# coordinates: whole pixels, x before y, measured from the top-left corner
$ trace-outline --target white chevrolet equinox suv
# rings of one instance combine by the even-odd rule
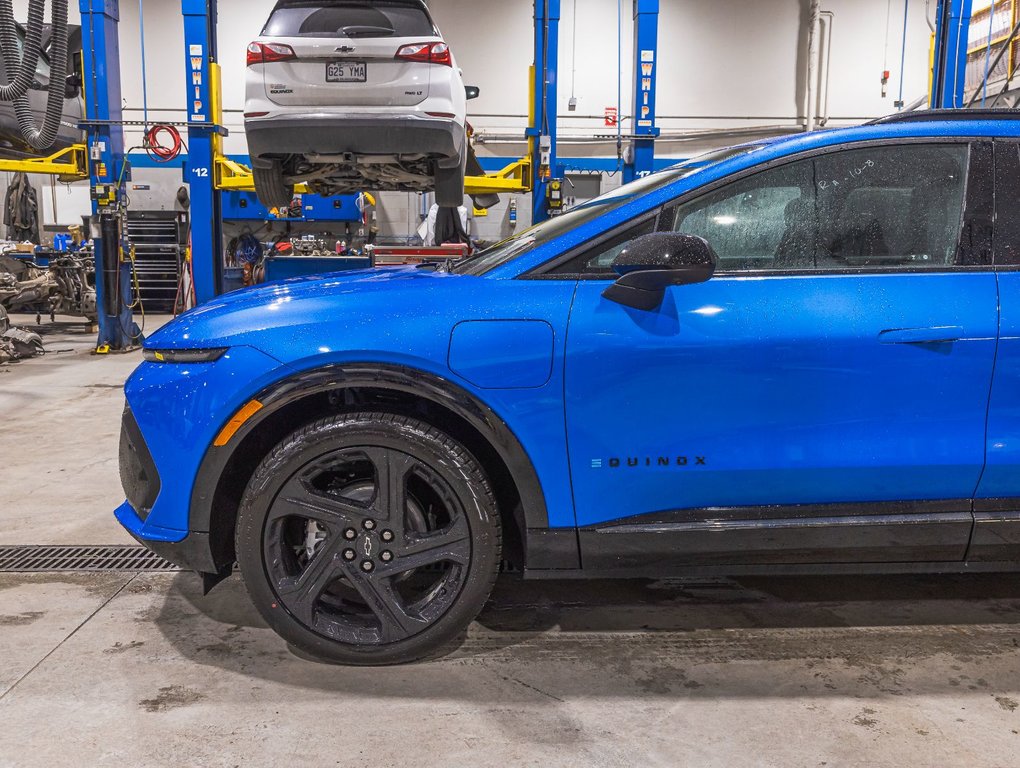
[[[315,192],[326,196],[364,191],[435,191],[438,204],[452,207],[462,203],[468,148],[466,133],[466,92],[460,70],[422,0],[279,0],[259,37],[247,47],[245,125],[257,194],[263,204],[274,207],[290,203],[295,183],[304,182]]]

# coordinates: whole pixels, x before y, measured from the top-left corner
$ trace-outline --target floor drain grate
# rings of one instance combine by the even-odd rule
[[[138,546],[0,546],[0,572],[89,572],[108,571],[131,572],[153,571],[172,572],[181,569],[149,550]]]

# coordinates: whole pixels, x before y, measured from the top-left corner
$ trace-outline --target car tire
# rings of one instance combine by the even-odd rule
[[[441,207],[448,207],[455,208],[463,205],[465,194],[465,166],[463,161],[460,166],[451,169],[447,169],[436,166],[434,178],[435,188],[435,202]]]
[[[289,206],[294,196],[294,185],[286,183],[280,162],[275,160],[270,168],[253,167],[253,176],[257,196],[261,204],[269,208],[280,208]]]
[[[383,413],[353,413],[322,419],[291,433],[269,453],[253,474],[240,505],[235,540],[239,566],[250,597],[271,628],[304,654],[329,662],[353,665],[384,665],[410,662],[441,654],[461,636],[487,601],[498,572],[501,544],[500,518],[489,480],[468,451],[437,428],[413,418]]]

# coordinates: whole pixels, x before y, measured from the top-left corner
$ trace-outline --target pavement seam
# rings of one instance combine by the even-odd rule
[[[127,588],[140,575],[136,573],[116,590],[109,598],[104,601],[46,654],[4,691],[0,695],[0,702],[4,699],[22,682],[35,671],[80,630]]]

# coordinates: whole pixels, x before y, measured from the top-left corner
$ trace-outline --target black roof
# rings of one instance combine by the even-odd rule
[[[874,125],[919,122],[950,121],[1003,120],[1020,120],[1020,110],[1003,108],[995,109],[944,109],[922,110],[898,113],[870,121],[866,125]]]

